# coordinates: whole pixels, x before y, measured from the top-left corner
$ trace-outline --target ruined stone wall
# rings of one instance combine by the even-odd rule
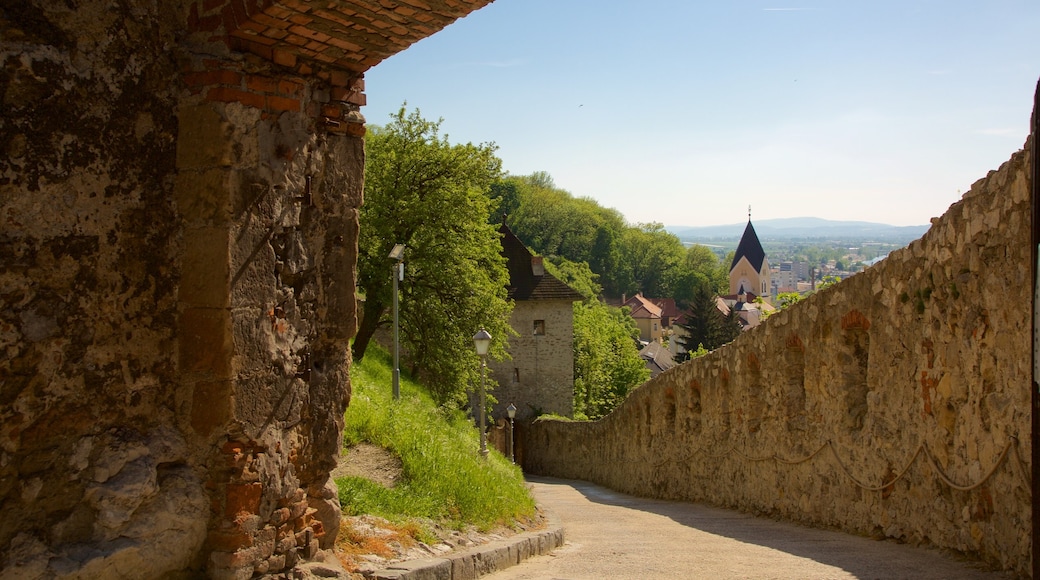
[[[506,416],[506,407],[512,402],[517,408],[516,419],[521,420],[531,419],[542,413],[551,413],[567,416],[573,415],[573,303],[569,301],[537,300],[516,301],[509,324],[519,335],[509,339],[510,360],[488,362],[498,384],[493,393],[497,401],[492,414],[493,420]],[[535,319],[544,321],[545,334],[536,336],[533,332]]]
[[[280,571],[332,544],[339,522],[339,500],[328,474],[335,467],[347,397],[348,339],[355,332],[354,269],[363,169],[363,127],[355,106],[333,99],[332,94],[358,85],[343,75],[321,75],[314,79],[284,74],[249,56],[241,63],[185,54],[182,63],[186,88],[177,110],[180,126],[175,194],[183,221],[184,242],[179,335],[181,381],[194,443],[201,459],[217,448],[220,455],[206,459],[206,486],[214,492],[208,538],[210,576],[248,577],[254,572]]]
[[[346,73],[285,69],[183,29],[187,12],[181,3],[38,2],[4,8],[0,43],[2,114],[0,121],[0,302],[0,575],[31,578],[196,575],[249,578],[256,572],[284,570],[333,541],[340,507],[327,475],[336,462],[343,413],[349,394],[347,341],[354,331],[354,269],[363,166],[360,80]]]
[[[185,400],[178,381],[178,289],[182,275],[183,239],[178,208],[172,194],[178,123],[172,112],[178,100],[178,67],[173,55],[175,25],[163,23],[170,15],[153,3],[83,2],[74,3],[6,3],[0,15],[0,107],[0,421],[0,576],[49,577],[80,571],[86,577],[102,577],[113,569],[167,570],[190,567],[204,540],[209,508],[204,479],[179,418]]]
[[[698,501],[855,533],[935,545],[965,553],[1023,575],[1031,570],[1030,425],[1030,302],[1031,298],[1029,148],[977,183],[921,238],[876,265],[781,312],[727,346],[664,373],[632,393],[625,403],[602,421],[586,423],[537,421],[525,435],[525,468],[534,473],[589,480],[637,495]]]

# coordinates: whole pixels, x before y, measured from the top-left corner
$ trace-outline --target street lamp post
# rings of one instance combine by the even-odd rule
[[[486,457],[488,453],[486,440],[485,413],[486,386],[485,382],[486,370],[486,357],[488,353],[492,338],[490,334],[482,327],[473,338],[476,351],[481,358],[481,381],[479,405],[480,454]]]
[[[403,281],[404,272],[403,253],[406,245],[396,244],[389,254],[389,258],[396,261],[392,266],[393,288],[393,344],[392,396],[394,400],[399,400],[400,396],[399,346],[399,281]]]
[[[514,454],[514,421],[517,409],[513,403],[510,403],[506,410],[509,420],[510,425],[508,441],[508,450],[509,458],[512,463],[515,463]]]

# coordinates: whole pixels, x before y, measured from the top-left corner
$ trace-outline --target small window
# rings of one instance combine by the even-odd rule
[[[519,383],[520,381],[520,373],[519,368],[514,368],[512,383]]]
[[[545,320],[535,320],[533,326],[533,334],[536,336],[541,336],[545,335]]]

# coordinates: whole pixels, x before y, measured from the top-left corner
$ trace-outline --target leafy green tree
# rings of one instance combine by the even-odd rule
[[[685,259],[685,251],[678,237],[666,231],[661,223],[648,223],[626,230],[623,242],[625,258],[632,270],[634,279],[639,287],[630,289],[632,292],[642,291],[644,295],[652,297],[670,297],[674,286],[680,277]]]
[[[802,294],[798,292],[783,292],[778,294],[775,306],[778,311],[788,307],[800,301],[804,298]]]
[[[820,291],[841,282],[841,278],[835,275],[827,275],[822,277],[821,281],[816,286],[815,291]]]
[[[598,275],[591,271],[587,263],[581,262],[573,262],[559,256],[551,256],[544,262],[548,272],[561,281],[584,296],[586,300],[593,300],[597,298],[602,290],[597,281]]]
[[[692,271],[702,274],[707,280],[710,285],[711,291],[721,294],[728,293],[729,277],[729,262],[722,263],[714,251],[707,247],[699,244],[692,244],[686,251],[686,267]]]
[[[676,236],[665,230],[661,223],[629,225],[617,210],[602,207],[593,199],[575,196],[556,187],[548,173],[540,172],[529,176],[507,177],[493,187],[492,195],[509,216],[508,223],[513,232],[532,250],[544,256],[559,256],[576,263],[585,262],[596,275],[605,295],[614,297],[641,292],[652,297],[671,297],[681,302],[688,302],[697,288],[706,284],[716,291],[722,291],[728,280],[728,264],[723,268],[708,247],[698,246],[687,250]]]
[[[578,263],[554,256],[546,265],[549,272],[585,296],[587,300],[574,304],[574,399],[575,419],[596,419],[608,413],[624,400],[631,390],[649,378],[649,372],[639,355],[637,345],[639,332],[627,309],[612,308],[596,300],[601,291],[594,274],[585,263]]]
[[[494,202],[491,209],[492,213],[489,217],[489,222],[495,224],[501,224],[504,217],[508,222],[508,216],[512,216],[521,203],[524,185],[518,178],[506,177],[496,181],[491,186],[489,195]]]
[[[626,309],[613,308],[596,301],[588,301],[574,304],[574,416],[578,419],[597,419],[607,414],[623,402],[631,390],[648,379],[650,374],[636,347],[639,331]]]
[[[464,402],[466,386],[478,381],[479,365],[471,338],[481,326],[493,335],[492,356],[503,357],[505,342],[511,332],[507,319],[512,308],[506,297],[508,276],[496,228],[487,221],[493,203],[486,193],[502,171],[493,144],[452,145],[439,132],[441,121],[426,121],[417,110],[407,115],[403,106],[385,127],[370,126],[366,138],[365,204],[360,213],[358,280],[365,297],[359,329],[353,345],[354,358],[360,360],[377,329],[391,322],[392,270],[388,254],[396,243],[406,244],[406,275],[401,283],[400,318],[401,345],[413,375],[424,380],[442,402]]]
[[[724,258],[719,263],[716,275],[720,285],[719,289],[715,290],[720,294],[729,294],[729,280],[730,268],[736,255],[735,251],[729,251]]]
[[[592,271],[598,273],[605,293],[609,296],[620,296],[626,289],[634,286],[631,269],[624,261],[620,241],[623,230],[605,222],[597,231],[596,236],[589,259],[589,265]]]

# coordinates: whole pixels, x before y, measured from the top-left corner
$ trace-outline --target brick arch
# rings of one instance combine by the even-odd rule
[[[843,316],[841,320],[842,329],[847,331],[853,329],[857,329],[865,331],[869,330],[871,325],[869,319],[859,311],[855,309],[853,309]]]
[[[804,353],[805,349],[804,345],[801,339],[797,334],[792,333],[788,335],[788,336],[785,342],[785,345],[788,350],[793,350],[798,351]]]
[[[253,54],[301,74],[323,69],[340,70],[360,75],[380,62],[441,30],[456,20],[490,3],[493,0],[403,0],[395,2],[372,2],[348,0],[327,0],[319,3],[300,0],[196,0],[188,6],[187,29],[207,42],[224,42],[232,49]]]

